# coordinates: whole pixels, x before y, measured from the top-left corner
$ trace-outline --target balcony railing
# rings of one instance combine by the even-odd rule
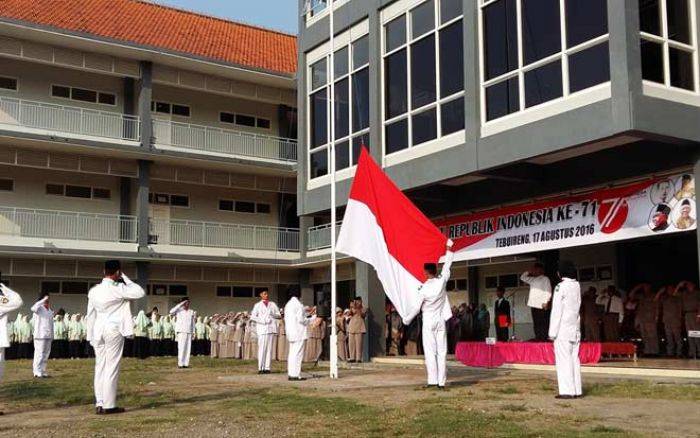
[[[307,250],[311,251],[330,248],[331,244],[331,223],[312,227],[307,230]],[[337,222],[336,235],[339,234],[341,222]]]
[[[297,162],[297,144],[295,140],[219,128],[156,119],[153,121],[156,144],[171,146],[205,152],[237,156],[251,157],[291,162]]]
[[[205,247],[295,252],[299,251],[299,229],[269,227],[250,225],[196,221],[180,220],[166,220],[150,219],[150,239],[152,244],[162,244]]]
[[[24,237],[94,241],[134,243],[137,241],[137,218],[133,216],[98,214],[89,213],[4,207],[0,207],[0,235],[8,235]]]
[[[140,122],[137,116],[81,108],[5,97],[0,97],[0,125],[4,124],[53,131],[58,133],[89,136],[113,139],[138,141],[139,137]]]

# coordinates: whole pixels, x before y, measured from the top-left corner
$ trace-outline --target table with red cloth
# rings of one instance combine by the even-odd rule
[[[530,364],[555,364],[553,343],[549,342],[497,342],[491,346],[483,342],[459,342],[456,347],[455,354],[456,358],[465,365],[475,367],[498,367],[505,363]],[[591,343],[585,342],[580,344],[579,355],[582,364],[590,364],[599,362],[603,349],[601,343]]]

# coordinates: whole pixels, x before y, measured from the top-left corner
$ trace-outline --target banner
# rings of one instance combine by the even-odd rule
[[[692,174],[681,174],[668,177],[660,177],[609,189],[602,189],[579,195],[559,197],[533,203],[447,218],[435,222],[443,233],[454,241],[455,260],[467,260],[524,253],[627,239],[692,230],[696,229],[696,206],[694,180]]]

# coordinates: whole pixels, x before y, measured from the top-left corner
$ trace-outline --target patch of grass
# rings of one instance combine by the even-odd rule
[[[652,399],[685,400],[700,401],[700,385],[694,384],[667,384],[644,381],[634,381],[631,380],[612,383],[597,383],[584,385],[584,392],[587,396],[600,397],[628,398],[633,399]]]
[[[498,387],[493,389],[493,391],[502,394],[518,394],[521,392],[520,391],[516,386],[512,385],[505,385],[507,386]]]
[[[525,412],[528,410],[525,404],[507,404],[502,406],[501,405],[501,409],[512,412]]]

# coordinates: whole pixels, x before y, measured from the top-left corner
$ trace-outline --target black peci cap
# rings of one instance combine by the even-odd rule
[[[110,271],[116,271],[121,269],[121,265],[119,260],[109,260],[105,262],[105,270]]]

